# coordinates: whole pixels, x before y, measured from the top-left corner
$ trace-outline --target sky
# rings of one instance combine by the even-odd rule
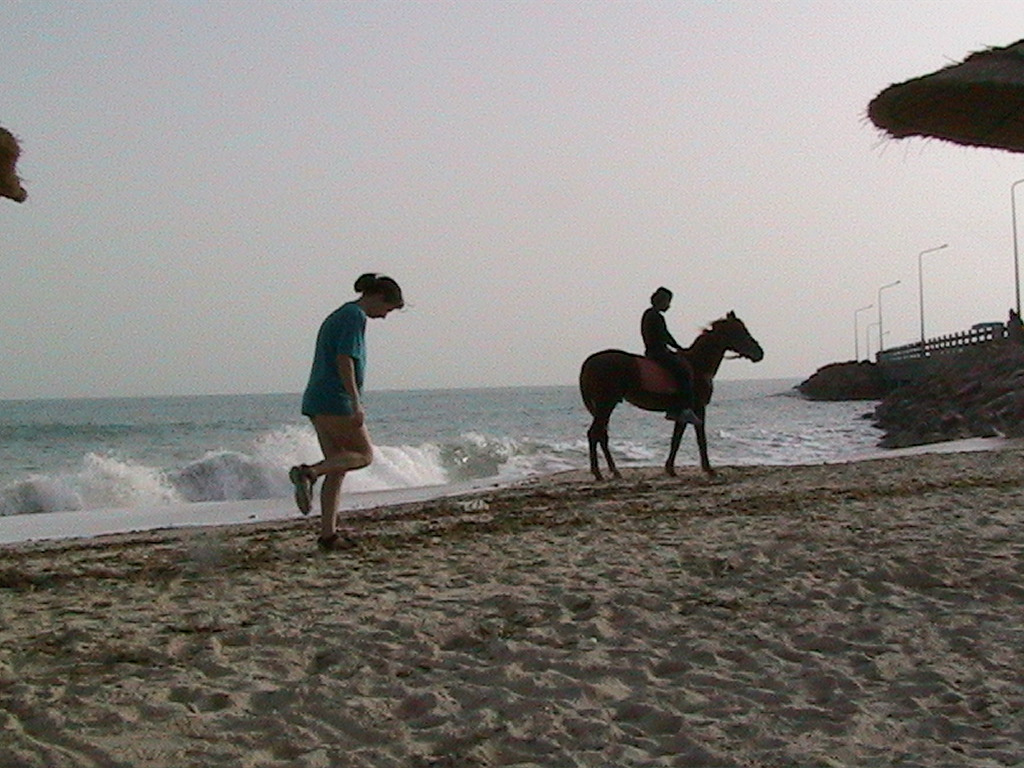
[[[387,272],[403,286],[408,308],[367,325],[369,390],[572,384],[586,355],[608,347],[640,352],[639,321],[654,289],[664,284],[677,295],[665,318],[678,341],[688,343],[712,320],[735,310],[765,349],[764,361],[727,360],[721,378],[806,378],[822,365],[875,353],[880,298],[886,347],[919,340],[922,307],[927,337],[958,332],[977,322],[1004,320],[1015,301],[1010,188],[1024,173],[1024,155],[918,139],[888,140],[866,120],[867,103],[883,88],[1024,37],[1019,3],[988,0],[883,1],[459,2],[66,2],[2,0],[5,33],[0,53],[0,123],[20,138],[27,203],[0,200],[0,399],[302,391],[318,325],[331,310],[354,297],[352,284],[363,271]]]

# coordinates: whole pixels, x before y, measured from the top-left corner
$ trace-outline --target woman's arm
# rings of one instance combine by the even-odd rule
[[[664,331],[665,335],[665,339],[669,348],[674,351],[678,351],[682,349],[682,347],[674,338],[667,328],[667,323]]]
[[[346,392],[350,397],[353,407],[354,414],[361,424],[363,417],[363,412],[358,388],[355,375],[355,366],[353,358],[347,355],[339,354],[336,359],[340,379]]]

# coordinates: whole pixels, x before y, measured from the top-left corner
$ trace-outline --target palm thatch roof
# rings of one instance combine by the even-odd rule
[[[5,197],[21,203],[27,198],[27,194],[21,184],[16,171],[16,163],[20,153],[20,149],[17,140],[9,131],[0,126],[0,197]]]
[[[868,116],[873,123],[894,138],[915,136],[937,138],[963,145],[997,148],[1024,153],[1024,40],[1002,48],[992,48],[971,54],[963,62],[946,67],[933,73],[890,86],[882,91],[868,105]]]

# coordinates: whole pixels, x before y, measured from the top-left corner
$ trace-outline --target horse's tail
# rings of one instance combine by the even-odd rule
[[[590,383],[591,377],[591,369],[593,358],[600,353],[596,353],[587,357],[582,364],[580,370],[578,380],[581,398],[586,408],[592,416],[595,412],[596,404],[593,395],[593,388]]]

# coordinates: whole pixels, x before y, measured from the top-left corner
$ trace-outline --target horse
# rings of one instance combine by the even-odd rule
[[[581,365],[579,380],[582,399],[593,420],[587,432],[591,472],[599,482],[603,477],[599,467],[597,449],[600,445],[612,476],[621,478],[609,449],[608,425],[611,413],[623,399],[640,409],[663,412],[678,406],[676,385],[669,373],[654,360],[620,350],[605,350],[591,355]],[[706,407],[712,398],[713,380],[727,351],[757,363],[764,358],[764,351],[734,312],[730,311],[725,317],[715,321],[700,333],[691,346],[677,353],[691,373],[694,395],[694,411],[701,422],[695,429],[702,469],[709,476],[715,474],[709,463],[705,426]],[[672,434],[670,450],[665,466],[667,475],[675,477],[675,459],[687,422],[677,421]]]

